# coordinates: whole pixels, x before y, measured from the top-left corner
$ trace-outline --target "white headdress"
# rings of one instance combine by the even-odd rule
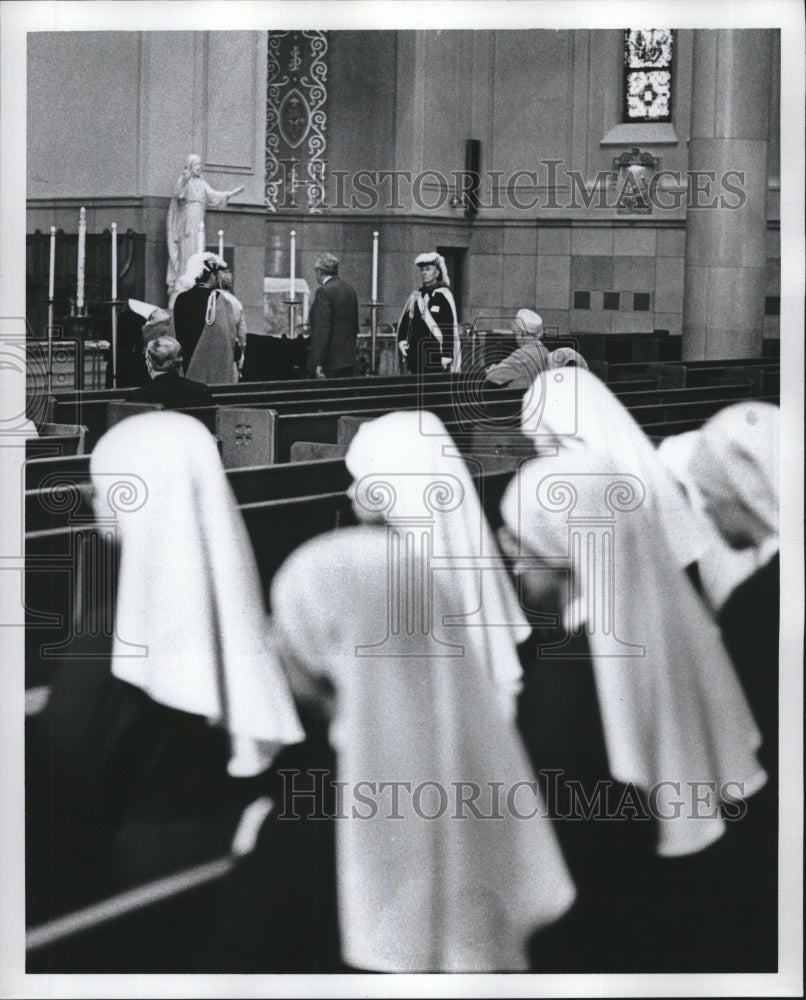
[[[572,561],[572,591],[564,615],[567,629],[585,631],[590,649],[611,774],[617,781],[638,786],[655,797],[659,827],[658,853],[665,856],[691,854],[706,847],[724,833],[725,824],[718,811],[658,804],[674,788],[686,796],[697,784],[706,785],[717,802],[723,797],[748,798],[768,779],[755,754],[762,741],[735,670],[722,643],[719,630],[680,567],[663,530],[664,509],[650,503],[652,483],[630,456],[601,456],[584,441],[579,448],[526,462],[507,488],[501,507],[504,523],[518,537],[525,552],[538,557]],[[592,550],[590,522],[580,515],[572,536],[573,510],[593,512],[603,505],[604,481],[610,480],[609,498],[620,498],[609,506],[613,535],[607,548],[602,537],[600,554]],[[643,500],[633,485],[637,481],[645,492]],[[628,493],[639,501],[630,508]]]
[[[178,292],[185,291],[194,286],[206,271],[225,270],[229,267],[223,258],[212,252],[200,252],[192,255],[188,260],[185,272],[177,282],[176,287]]]
[[[401,623],[399,638],[367,652],[367,644],[384,637],[388,621],[389,546],[384,530],[362,525],[319,536],[298,547],[273,579],[271,593],[274,622],[302,691],[325,682],[337,691],[330,738],[337,755],[338,778],[344,790],[335,834],[340,938],[343,960],[350,966],[382,972],[482,972],[527,970],[527,936],[558,919],[572,904],[575,892],[515,725],[495,711],[496,690],[484,644],[471,641],[473,632],[490,632],[490,628],[463,627],[460,656],[421,655],[416,635]],[[432,795],[463,785],[490,790],[499,778],[510,788],[519,788],[533,818],[523,823],[510,808],[494,822],[458,821],[453,807],[444,810]],[[426,589],[414,588],[405,606],[413,622],[466,610],[451,578],[467,574],[434,572]],[[367,818],[355,793],[369,782],[386,791],[382,804]],[[317,599],[322,601],[321,613],[308,616],[302,629],[300,616]],[[423,564],[418,551],[410,564],[414,577],[422,580]],[[401,792],[390,814],[391,781]]]
[[[440,279],[445,286],[450,286],[450,282],[446,263],[444,257],[435,251],[421,254],[416,258],[415,263],[418,267],[429,264],[434,264],[440,269]]]
[[[476,612],[484,626],[468,629],[468,642],[476,648],[480,660],[487,663],[498,690],[500,702],[506,712],[514,715],[515,701],[522,684],[522,670],[515,646],[527,639],[531,631],[505,570],[474,571],[467,568],[468,559],[496,553],[496,544],[465,462],[461,457],[447,457],[442,451],[449,436],[439,417],[429,411],[409,412],[397,411],[361,425],[344,459],[354,479],[358,506],[372,510],[372,501],[365,491],[391,488],[395,495],[394,516],[387,523],[405,536],[409,527],[398,528],[401,517],[416,517],[421,513],[424,481],[431,479],[433,489],[455,490],[460,502],[434,513],[432,544],[435,556],[454,571],[451,582],[457,601],[467,613]]]
[[[543,323],[542,319],[534,310],[522,309],[517,312],[515,324],[519,330],[528,335],[540,338],[543,334]]]
[[[222,467],[214,439],[195,418],[179,413],[157,412],[134,416],[116,425],[103,436],[91,454],[90,471],[96,491],[95,506],[99,518],[115,517],[120,549],[115,635],[112,651],[112,674],[141,689],[155,702],[213,720],[229,730],[232,748],[229,770],[233,776],[255,775],[268,767],[281,746],[305,739],[285,676],[270,642],[261,584],[249,536]],[[121,504],[124,487],[130,491]]]

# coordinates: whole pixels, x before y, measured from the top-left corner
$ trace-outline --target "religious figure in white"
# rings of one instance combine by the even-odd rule
[[[205,248],[199,245],[199,226],[204,220],[207,207],[224,207],[230,199],[244,190],[242,186],[230,191],[221,192],[213,190],[201,175],[201,159],[197,154],[191,154],[178,181],[170,203],[167,222],[167,238],[169,259],[166,278],[170,303],[176,295],[176,282],[185,272],[189,258],[197,252],[203,252]]]

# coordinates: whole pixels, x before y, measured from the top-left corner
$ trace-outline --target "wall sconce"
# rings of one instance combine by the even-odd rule
[[[613,159],[613,164],[609,180],[616,188],[616,209],[618,214],[652,214],[652,204],[649,194],[651,181],[660,163],[660,159],[635,147]]]

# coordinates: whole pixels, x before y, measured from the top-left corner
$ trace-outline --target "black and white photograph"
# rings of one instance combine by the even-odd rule
[[[0,501],[0,997],[497,996],[801,996],[803,992],[803,618],[804,142],[806,17],[800,3],[520,2],[1,2],[0,7]]]

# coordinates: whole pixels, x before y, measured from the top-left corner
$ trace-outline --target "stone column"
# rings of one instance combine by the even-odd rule
[[[690,202],[687,214],[682,358],[690,360],[761,356],[763,334],[768,140],[768,126],[773,32],[766,30],[702,30],[695,32],[690,151]],[[702,172],[697,181],[696,171],[716,173],[715,181]],[[739,192],[733,193],[723,184],[727,174],[727,182]]]

